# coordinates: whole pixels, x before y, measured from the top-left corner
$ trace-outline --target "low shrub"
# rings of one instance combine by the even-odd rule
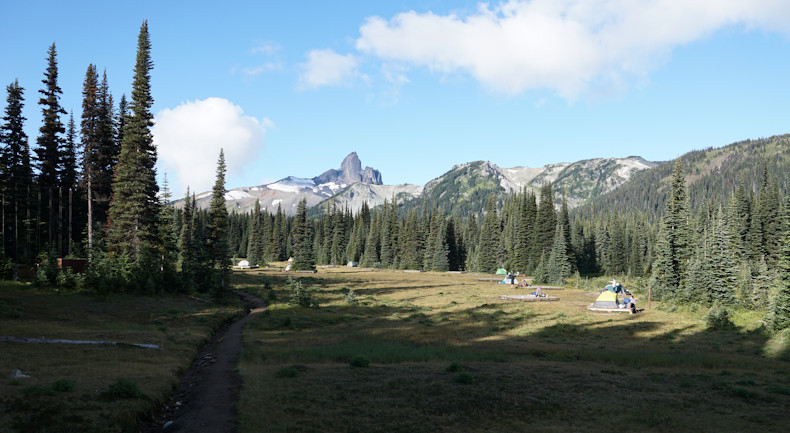
[[[133,399],[141,397],[142,395],[136,383],[124,378],[119,378],[114,384],[110,385],[107,391],[102,394],[105,398],[112,399]]]
[[[74,390],[76,384],[72,381],[67,379],[62,379],[53,383],[51,387],[54,391],[62,393],[70,392]]]
[[[445,368],[445,372],[459,372],[463,370],[463,365],[458,362],[453,362]]]
[[[361,355],[353,358],[349,361],[350,366],[355,367],[361,367],[359,368],[369,367],[371,360],[365,356]]]
[[[720,330],[724,330],[733,329],[735,326],[731,320],[728,310],[718,303],[716,303],[707,313],[705,317],[705,322],[709,329]]]
[[[459,373],[454,379],[455,382],[461,384],[471,384],[474,382],[474,378],[471,374],[467,373]]]
[[[300,372],[299,371],[299,370],[293,367],[285,367],[280,369],[275,373],[276,378],[277,377],[282,378],[293,378],[298,376]]]

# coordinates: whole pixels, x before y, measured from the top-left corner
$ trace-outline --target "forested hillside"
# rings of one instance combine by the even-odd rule
[[[679,157],[689,186],[689,199],[691,208],[696,208],[709,201],[717,202],[728,198],[743,181],[752,186],[751,193],[755,192],[755,186],[759,184],[765,168],[769,176],[776,179],[780,195],[785,196],[788,191],[788,182],[787,173],[790,173],[790,134],[767,138],[738,142],[719,148],[693,151]],[[643,214],[651,221],[656,221],[665,210],[669,182],[675,161],[669,161],[650,169],[635,174],[630,180],[614,191],[594,198],[577,210],[587,215],[594,214],[605,209],[625,213],[635,213]]]

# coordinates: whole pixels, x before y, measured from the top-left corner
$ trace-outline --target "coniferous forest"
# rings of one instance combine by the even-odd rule
[[[626,277],[651,289],[655,300],[706,307],[751,309],[764,312],[767,324],[774,329],[790,328],[790,208],[787,195],[788,136],[732,144],[737,152],[725,155],[723,150],[696,151],[640,174],[625,186],[571,210],[561,191],[546,182],[537,192],[527,188],[506,196],[483,192],[476,202],[467,201],[457,209],[433,196],[406,204],[394,198],[373,209],[365,205],[357,212],[335,206],[313,217],[302,200],[295,215],[257,205],[252,214],[227,213],[224,201],[226,167],[223,153],[219,155],[211,208],[200,210],[188,192],[185,206],[175,210],[167,185],[156,184],[157,151],[152,140],[151,44],[146,21],[140,29],[130,97],[110,95],[107,75],[95,64],[86,65],[81,113],[68,113],[60,104],[56,45],[52,43],[37,100],[43,120],[32,146],[24,130],[23,108],[31,93],[16,81],[6,86],[6,102],[0,127],[2,186],[2,277],[30,278],[40,284],[78,287],[103,294],[115,291],[145,294],[169,292],[206,292],[221,300],[229,291],[230,257],[245,258],[254,266],[294,258],[293,269],[312,270],[318,265],[344,265],[353,261],[361,267],[492,273],[500,268],[532,275],[538,283],[564,284],[590,276]],[[80,257],[89,260],[85,274],[77,276],[56,266],[57,257]],[[34,274],[24,275],[24,269],[36,269]]]

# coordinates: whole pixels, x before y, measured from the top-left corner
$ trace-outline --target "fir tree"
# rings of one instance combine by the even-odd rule
[[[13,259],[19,261],[20,255],[30,257],[30,246],[29,237],[24,235],[30,233],[30,219],[26,217],[30,210],[30,194],[33,176],[31,165],[28,138],[24,130],[25,117],[21,114],[24,106],[24,90],[16,80],[6,87],[7,93],[7,103],[0,127],[0,142],[2,146],[0,154],[0,168],[2,168],[2,184],[5,224],[2,228],[4,252],[10,255]],[[28,239],[20,244],[20,239]]]
[[[779,277],[769,304],[767,320],[769,325],[773,330],[778,331],[785,329],[790,328],[790,202],[785,210],[784,233],[781,239],[781,248],[779,253],[778,268]]]
[[[116,125],[119,130],[125,125],[126,109],[126,101],[122,99],[123,107],[116,118],[113,111],[112,95],[110,93],[105,70],[97,88],[95,106],[93,107],[95,118],[95,129],[94,134],[95,146],[93,158],[93,197],[95,201],[95,206],[93,217],[101,224],[106,223],[108,207],[112,194],[112,184],[115,167],[118,161],[120,150],[120,143],[119,139],[123,135],[116,132]]]
[[[540,200],[538,206],[535,223],[534,248],[535,258],[538,258],[545,253],[546,257],[550,253],[553,243],[557,220],[553,200],[553,190],[550,183],[544,183],[540,191]]]
[[[122,144],[113,184],[113,195],[109,211],[110,230],[108,237],[110,249],[119,254],[127,254],[133,261],[139,257],[145,245],[155,241],[158,206],[158,188],[155,177],[156,150],[154,146],[150,129],[153,124],[151,109],[153,103],[150,86],[150,71],[153,67],[150,55],[150,43],[147,22],[143,21],[138,38],[138,49],[132,95],[131,109],[132,113],[124,127]]]
[[[94,234],[94,194],[97,174],[102,169],[97,160],[100,149],[100,133],[99,128],[100,116],[98,96],[98,79],[95,66],[91,64],[87,69],[83,89],[82,115],[81,122],[83,180],[87,198],[87,238],[89,259],[92,258]]]
[[[207,248],[209,252],[215,273],[212,293],[217,300],[224,300],[230,290],[230,284],[228,280],[230,264],[228,241],[228,214],[225,204],[225,180],[226,168],[223,149],[221,150],[218,159],[215,183],[212,189],[212,197],[209,212],[209,218],[207,238]]]
[[[573,275],[572,259],[567,254],[567,242],[565,238],[565,232],[560,224],[556,225],[555,236],[551,251],[548,260],[545,264],[545,270],[546,274],[545,278],[549,283],[562,285],[566,284],[566,280]]]
[[[313,246],[312,228],[310,222],[307,218],[307,203],[305,197],[298,202],[297,211],[294,220],[292,231],[294,258],[292,265],[292,270],[315,270],[315,262]]]
[[[491,273],[495,272],[500,264],[497,261],[500,231],[499,224],[499,218],[497,214],[496,205],[493,197],[489,197],[486,212],[480,234],[480,239],[476,253],[476,262],[474,268],[476,272]]]
[[[260,201],[256,200],[253,212],[250,216],[247,230],[248,234],[247,251],[246,256],[250,265],[257,265],[262,260],[263,250],[263,240],[261,237],[261,212]]]
[[[58,84],[57,54],[54,42],[48,50],[48,65],[43,82],[45,88],[38,91],[41,95],[39,102],[42,108],[43,123],[39,131],[35,153],[36,166],[39,170],[38,183],[42,196],[48,198],[46,206],[47,237],[50,248],[54,247],[56,238],[57,222],[57,188],[60,184],[58,175],[62,169],[62,149],[64,141],[62,135],[66,131],[60,118],[60,114],[66,114],[59,101],[62,91]]]
[[[680,160],[678,160],[673,171],[666,213],[662,219],[655,250],[655,258],[651,283],[658,299],[675,299],[678,289],[683,286],[683,279],[685,268],[689,255],[688,200],[685,181]]]

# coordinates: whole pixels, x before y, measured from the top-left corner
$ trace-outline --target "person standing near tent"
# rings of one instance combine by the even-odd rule
[[[635,296],[631,295],[630,299],[627,302],[627,307],[630,311],[633,315],[636,311],[636,300]]]

